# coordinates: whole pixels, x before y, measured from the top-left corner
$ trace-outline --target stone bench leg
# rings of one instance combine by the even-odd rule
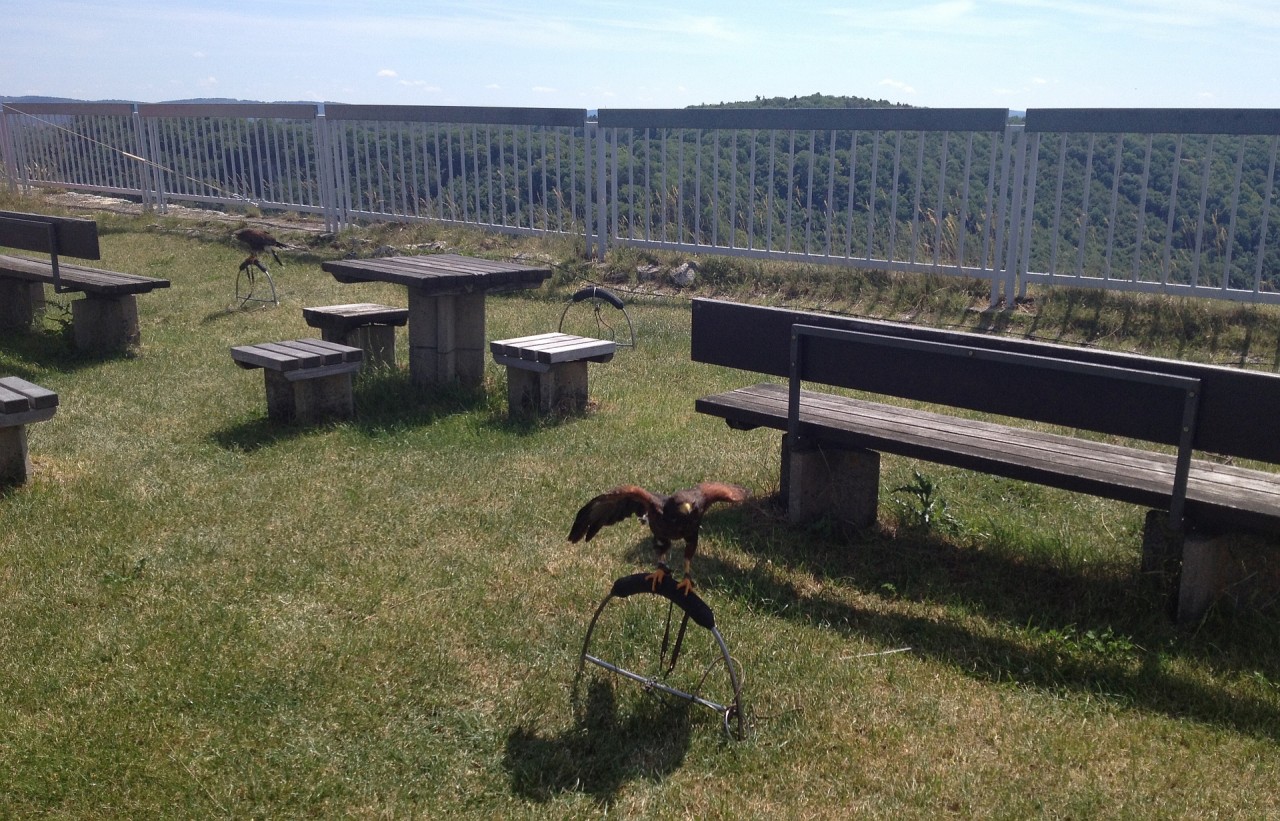
[[[91,353],[109,353],[122,351],[139,344],[140,336],[136,296],[132,294],[117,296],[91,296],[71,302],[75,345],[79,350]]]
[[[26,425],[12,425],[0,428],[0,486],[25,483],[29,477],[31,470],[26,429]]]
[[[365,364],[381,367],[395,367],[395,325],[366,325],[345,332],[327,327],[322,328],[321,339],[325,341],[362,348]]]
[[[426,386],[458,380],[465,387],[479,387],[483,385],[486,346],[485,337],[484,293],[435,296],[423,293],[421,289],[409,288],[408,311],[410,376],[415,384]]]
[[[879,488],[880,454],[870,450],[843,447],[825,443],[808,444],[792,448],[784,435],[780,486],[786,503],[789,522],[799,523],[828,514],[861,528],[867,528],[876,524]]]
[[[36,317],[41,315],[45,309],[44,288],[42,283],[11,279],[0,279],[0,330],[30,331]]]
[[[348,419],[354,416],[352,377],[350,372],[293,380],[288,379],[282,372],[264,369],[268,417],[274,421],[283,422],[296,422],[307,424],[329,418]]]
[[[585,411],[588,399],[588,361],[580,361],[555,364],[546,372],[540,373],[536,371],[515,367],[507,367],[509,413],[514,416],[538,413],[580,414]]]
[[[1178,588],[1176,621],[1182,625],[1198,623],[1212,607],[1221,605],[1235,610],[1262,609],[1280,600],[1280,561],[1275,552],[1273,539],[1241,533],[1204,534],[1192,532],[1183,541],[1181,569]]]

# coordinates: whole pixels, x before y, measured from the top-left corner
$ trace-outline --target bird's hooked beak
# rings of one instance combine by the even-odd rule
[[[678,507],[679,513],[686,516],[693,512],[694,507],[692,503],[688,502],[683,502]]]

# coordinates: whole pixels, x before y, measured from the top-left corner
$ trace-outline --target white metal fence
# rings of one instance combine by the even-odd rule
[[[696,252],[808,261],[866,268],[956,274],[996,280],[1008,264],[1006,212],[1010,145],[1006,139],[1007,110],[896,109],[601,111],[599,117],[608,187],[608,239],[613,244],[662,247]]]
[[[1020,273],[1020,288],[1035,282],[1188,295],[1271,303],[1280,302],[1275,286],[1280,275],[1280,239],[1273,215],[1280,110],[1033,110],[1026,112],[1027,174]]]
[[[585,110],[291,104],[75,104],[5,104],[0,122],[0,148],[9,187],[47,186],[133,197],[162,210],[169,202],[239,205],[320,214],[333,230],[359,220],[427,220],[516,233],[552,233],[583,237],[587,253],[602,256],[608,246],[631,246],[981,278],[990,282],[992,302],[1023,294],[1031,282],[1133,290],[1280,303],[1280,219],[1273,219],[1280,110],[1030,110],[1023,123],[1011,123],[1004,109],[772,109],[602,110],[594,122]]]

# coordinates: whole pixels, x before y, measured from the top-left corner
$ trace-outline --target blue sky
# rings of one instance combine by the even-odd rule
[[[1280,107],[1280,2],[1265,0],[869,0],[843,3],[736,0],[629,2],[562,0],[474,0],[422,2],[299,0],[127,0],[117,3],[64,0],[0,0],[5,45],[0,50],[0,96],[37,95],[150,102],[197,97],[417,105],[486,105],[589,108],[662,108],[775,96],[845,94],[932,107]]]

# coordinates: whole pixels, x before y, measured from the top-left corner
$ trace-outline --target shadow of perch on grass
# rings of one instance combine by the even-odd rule
[[[518,726],[508,737],[504,759],[514,793],[530,800],[544,803],[563,793],[578,792],[590,795],[602,806],[613,805],[626,782],[639,779],[662,780],[682,766],[690,741],[690,711],[688,705],[648,698],[639,700],[637,709],[625,716],[620,715],[613,681],[598,678],[591,683],[573,725],[559,734],[543,735],[529,725]]]

